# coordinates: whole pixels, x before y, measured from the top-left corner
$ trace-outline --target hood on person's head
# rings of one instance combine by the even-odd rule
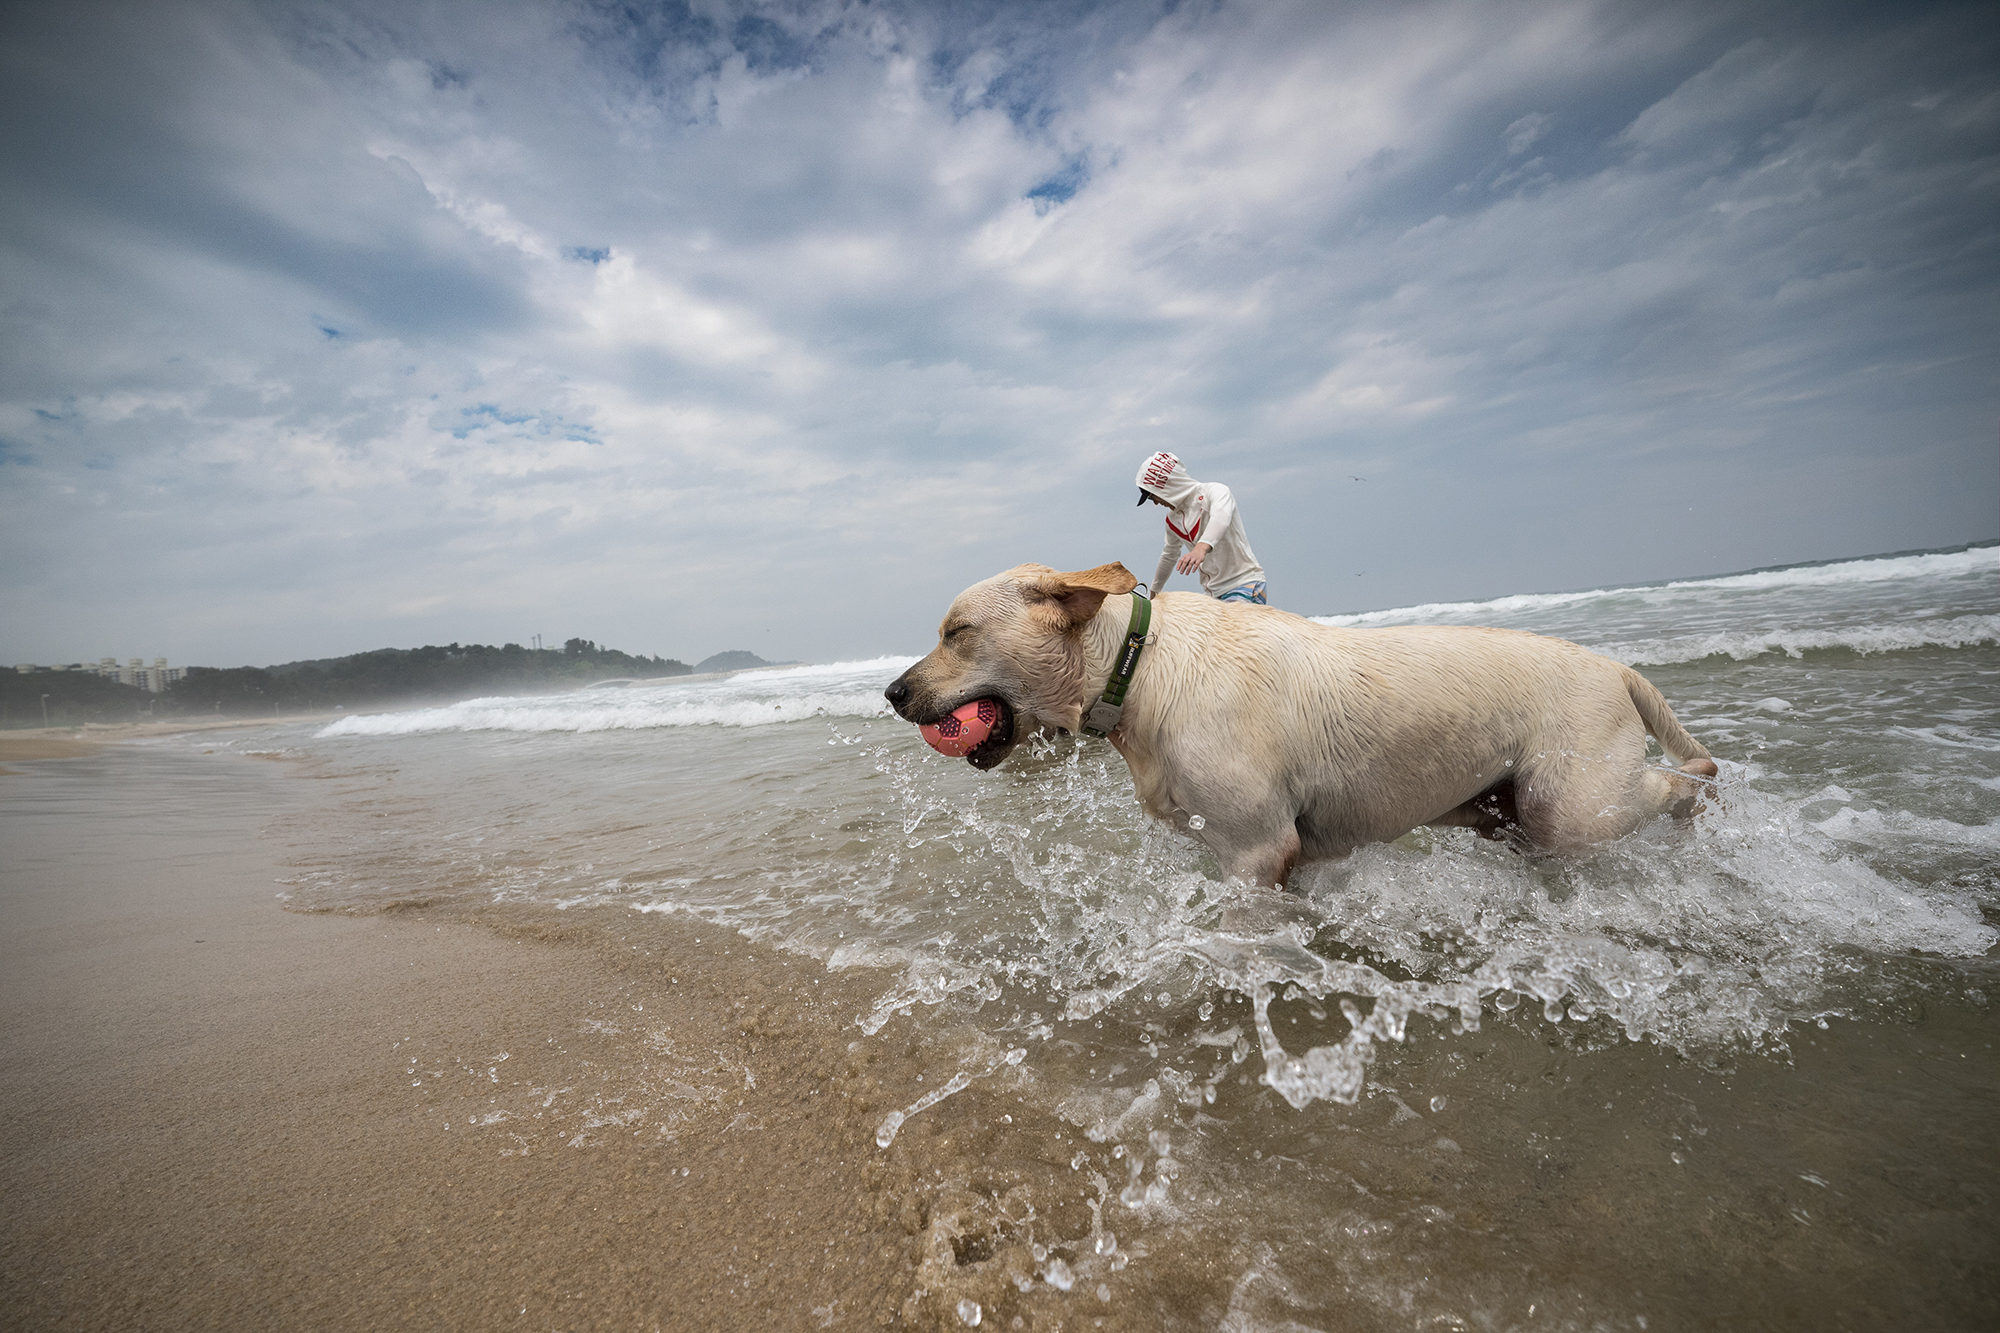
[[[1157,497],[1176,510],[1183,509],[1195,496],[1198,483],[1185,469],[1175,454],[1162,451],[1153,454],[1145,460],[1138,472],[1137,483],[1141,493],[1138,503],[1143,504],[1148,495]]]

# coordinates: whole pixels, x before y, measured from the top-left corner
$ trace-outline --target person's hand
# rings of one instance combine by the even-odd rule
[[[1181,574],[1192,574],[1199,570],[1206,556],[1213,548],[1206,542],[1197,544],[1181,556],[1175,566]]]

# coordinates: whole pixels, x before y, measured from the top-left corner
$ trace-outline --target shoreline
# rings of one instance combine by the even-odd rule
[[[909,1204],[925,1134],[907,1134],[908,1151],[877,1150],[882,1088],[917,1084],[921,1054],[852,1040],[867,981],[694,921],[647,918],[641,943],[626,940],[623,915],[564,923],[439,921],[420,913],[354,917],[282,911],[271,890],[285,868],[268,821],[307,803],[282,770],[226,757],[156,756],[130,750],[99,753],[0,783],[10,854],[0,874],[0,1063],[14,1107],[0,1130],[0,1189],[8,1199],[0,1279],[12,1326],[450,1328],[618,1326],[741,1330],[901,1323],[922,1244],[922,1206]],[[207,787],[175,803],[166,783]]]
[[[0,745],[23,740],[85,740],[107,743],[185,733],[255,728],[317,721],[323,718],[337,718],[345,714],[306,713],[260,717],[192,718],[110,723],[95,722],[64,726],[17,728],[0,731]]]
[[[193,716],[129,722],[95,722],[37,727],[31,726],[0,728],[0,761],[78,757],[103,745],[171,735],[313,723],[329,723],[353,716],[370,716],[448,707],[485,695],[408,698],[373,707],[262,716]],[[661,677],[610,678],[587,685],[501,697],[533,698],[603,689],[642,689],[718,680],[739,675],[795,669],[812,663],[792,663]],[[88,749],[36,748],[51,742]]]
[[[22,770],[6,766],[13,763],[86,758],[99,754],[108,746],[171,735],[250,728],[316,720],[316,715],[295,715],[265,719],[239,719],[80,724],[76,726],[18,729],[0,733],[0,776],[21,776]]]

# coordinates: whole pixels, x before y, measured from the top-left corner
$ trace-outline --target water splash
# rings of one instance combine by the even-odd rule
[[[1585,859],[1532,857],[1464,834],[1423,832],[1300,872],[1297,895],[1260,894],[1206,878],[1198,850],[1165,832],[1127,826],[1108,840],[1106,789],[1085,753],[1054,754],[1021,786],[979,793],[943,810],[918,773],[902,774],[897,791],[942,838],[1006,866],[1029,918],[974,941],[949,940],[919,951],[864,1025],[872,1031],[909,1006],[972,998],[974,1010],[1000,997],[1004,985],[1037,985],[1060,1004],[1052,1019],[1074,1026],[1117,1010],[1129,1025],[1161,996],[1233,992],[1249,998],[1264,1082],[1297,1109],[1319,1100],[1351,1104],[1361,1096],[1381,1045],[1402,1042],[1414,1016],[1461,1034],[1477,1031],[1487,1006],[1508,1013],[1529,999],[1548,1023],[1608,1021],[1628,1039],[1659,1041],[1689,1052],[1781,1040],[1790,1024],[1848,1011],[1844,988],[1868,971],[1867,957],[1915,950],[1947,956],[1979,955],[1996,939],[1974,904],[1889,876],[1801,817],[1799,803],[1756,791],[1742,769],[1717,789],[1716,808],[1694,831],[1661,824]],[[1293,1052],[1281,1041],[1270,1007],[1284,996],[1325,1001],[1347,1020],[1340,1038]],[[1031,996],[1012,1000],[997,1023],[1048,1041],[1055,1023],[1024,1011]],[[1203,1039],[1136,1038],[1156,1062],[1194,1053]],[[1040,815],[1022,818],[1024,798],[1047,803]]]
[[[963,1070],[955,1074],[947,1083],[918,1099],[906,1107],[888,1114],[878,1128],[875,1138],[878,1148],[885,1149],[892,1144],[902,1125],[911,1117],[970,1086],[978,1078],[989,1076],[1000,1068],[1019,1065],[1027,1053],[1026,1048],[1015,1048],[978,1075]]]

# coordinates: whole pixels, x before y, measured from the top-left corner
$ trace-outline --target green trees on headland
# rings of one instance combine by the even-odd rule
[[[336,658],[299,661],[268,667],[188,668],[184,677],[157,694],[80,671],[0,672],[0,727],[43,726],[45,694],[48,724],[57,726],[195,715],[264,715],[377,707],[405,701],[452,701],[489,694],[520,694],[578,688],[609,679],[690,675],[695,668],[673,659],[632,655],[575,637],[559,650],[457,643],[411,649],[388,648]]]
[[[320,711],[414,699],[461,699],[484,694],[524,693],[576,687],[614,678],[656,678],[690,674],[693,668],[677,660],[632,655],[581,639],[570,639],[561,650],[472,644],[377,650],[340,658],[300,661],[267,668],[189,668],[185,677],[168,689],[168,696],[179,710],[194,712]]]

